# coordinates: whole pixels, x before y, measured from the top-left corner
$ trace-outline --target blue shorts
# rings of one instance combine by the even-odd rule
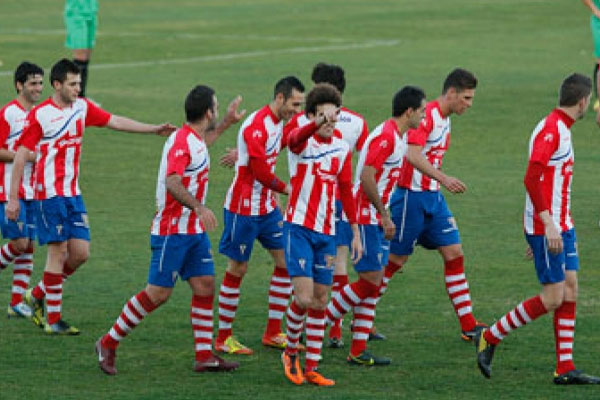
[[[361,272],[380,271],[387,263],[389,255],[390,246],[390,242],[384,238],[383,228],[378,225],[359,225],[363,249],[363,253],[361,259],[354,266],[355,271],[360,273]]]
[[[443,194],[438,191],[431,191],[417,192],[402,188],[397,188],[392,195],[390,203],[390,209],[392,220],[396,226],[396,234],[390,245],[391,253],[397,255],[408,255],[412,254],[417,243],[428,249],[436,249],[443,246],[447,246],[461,243],[457,225],[447,205]]]
[[[288,223],[284,223],[285,251],[286,264],[290,277],[311,277],[315,283],[331,286],[333,280],[334,260],[336,253],[335,241],[334,236],[319,233],[299,225]]]
[[[165,287],[174,287],[177,277],[180,276],[182,280],[188,280],[189,278],[201,276],[214,276],[214,265],[210,242],[206,233],[188,235],[180,234],[164,236],[156,235],[151,235],[150,241],[152,254],[150,264],[148,276],[148,283],[156,286]]]
[[[563,241],[563,251],[558,254],[553,254],[548,251],[546,238],[542,235],[531,235],[525,234],[528,243],[532,250],[534,259],[534,263],[539,282],[543,284],[561,282],[565,280],[565,270],[579,271],[579,260],[577,248],[575,228],[561,234]]]
[[[0,203],[0,230],[4,239],[12,240],[14,239],[27,238],[32,240],[35,239],[36,233],[35,219],[36,207],[36,200],[24,200],[20,199],[20,212],[17,221],[8,220],[5,215],[5,210],[6,202]]]
[[[343,209],[342,204],[340,200],[336,200],[335,205],[336,216],[335,217],[335,241],[336,247],[345,246],[350,248],[353,236],[351,227],[349,222],[342,219]]]
[[[36,226],[39,245],[44,245],[48,243],[55,243],[62,242],[72,239],[90,240],[90,233],[88,216],[86,210],[82,197],[79,195],[72,197],[65,197],[57,196],[44,200],[37,201]]]
[[[243,262],[248,261],[251,255],[254,242],[257,238],[265,249],[283,249],[284,246],[282,228],[283,230],[283,219],[278,207],[275,210],[268,214],[261,216],[245,216],[233,213],[225,209],[224,212],[224,228],[219,245],[219,252],[238,262]]]

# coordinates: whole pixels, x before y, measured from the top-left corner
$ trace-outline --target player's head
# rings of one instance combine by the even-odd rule
[[[14,76],[14,83],[17,93],[25,98],[25,100],[31,103],[35,103],[40,99],[43,87],[43,78],[44,72],[42,68],[35,64],[25,61],[16,68]]]
[[[559,107],[576,107],[576,113],[577,119],[582,118],[585,113],[586,112],[590,102],[592,90],[592,82],[590,78],[581,74],[575,73],[569,76],[562,82],[559,93]]]
[[[328,110],[335,109],[339,112],[339,108],[342,102],[341,95],[338,89],[333,85],[326,83],[319,83],[314,86],[312,90],[308,94],[306,100],[306,106],[305,111],[309,119],[313,120],[317,117],[323,114]],[[335,120],[330,120],[330,121],[320,126],[318,132],[320,136],[327,138],[332,136],[335,128]]]
[[[416,128],[424,116],[426,103],[425,98],[425,93],[421,88],[413,86],[404,86],[394,95],[392,105],[392,116],[396,118],[402,117],[406,117],[409,128]]]
[[[208,130],[215,127],[218,116],[218,102],[215,95],[215,91],[210,87],[203,85],[196,85],[188,94],[185,101],[185,110],[187,123],[198,123],[205,119],[208,123]]]
[[[469,108],[472,106],[474,96],[477,85],[477,79],[473,73],[461,68],[455,68],[446,78],[443,85],[442,94],[448,103],[451,113],[462,114]]]
[[[50,74],[50,81],[53,88],[64,103],[71,103],[75,101],[81,90],[81,76],[79,67],[71,60],[64,58],[54,64]]]
[[[296,76],[286,76],[277,82],[274,88],[274,99],[273,104],[275,113],[279,119],[288,120],[295,114],[300,112],[304,99],[304,94],[305,88],[301,81]]]
[[[312,81],[316,84],[321,83],[328,83],[334,86],[338,89],[340,93],[344,92],[346,84],[345,77],[345,73],[343,68],[337,65],[320,62],[314,66],[311,77]]]

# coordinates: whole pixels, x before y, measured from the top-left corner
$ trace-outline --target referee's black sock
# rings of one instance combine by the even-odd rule
[[[85,97],[85,92],[88,74],[88,68],[89,60],[83,60],[73,59],[73,61],[79,68],[81,72],[81,90],[79,96],[81,97]]]

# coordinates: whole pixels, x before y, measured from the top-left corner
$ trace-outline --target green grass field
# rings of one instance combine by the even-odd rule
[[[469,185],[467,194],[446,197],[460,225],[476,318],[492,323],[520,301],[540,290],[531,262],[525,260],[521,218],[524,196],[523,180],[529,136],[536,123],[555,106],[560,81],[573,71],[592,73],[593,62],[588,10],[579,2],[566,0],[340,1],[217,1],[100,0],[99,30],[87,94],[109,111],[145,121],[183,123],[183,98],[194,84],[203,83],[216,88],[222,108],[238,93],[244,97],[243,107],[252,111],[269,102],[276,79],[295,73],[310,87],[310,70],[317,61],[339,63],[347,72],[346,106],[363,114],[372,129],[390,114],[392,94],[404,84],[421,85],[432,99],[438,95],[444,76],[457,65],[474,71],[480,80],[472,110],[454,119],[452,144],[443,168]],[[379,369],[353,368],[345,363],[346,350],[325,349],[322,370],[338,381],[334,388],[296,387],[285,381],[277,351],[261,347],[260,340],[266,318],[268,281],[272,268],[268,253],[257,247],[244,283],[235,331],[240,340],[257,350],[252,357],[232,357],[243,363],[235,374],[196,374],[192,371],[193,353],[189,314],[190,290],[180,282],[169,302],[144,321],[119,347],[117,377],[107,377],[99,371],[92,345],[110,328],[125,302],[145,285],[149,257],[148,230],[154,209],[154,187],[163,139],[88,129],[84,143],[81,183],[92,226],[92,255],[86,265],[64,285],[64,317],[83,331],[80,337],[47,337],[29,322],[0,319],[0,399],[220,399],[241,398],[270,399],[418,399],[598,399],[598,387],[555,387],[551,382],[554,365],[554,344],[551,317],[547,316],[510,336],[496,351],[493,380],[484,380],[476,366],[473,346],[459,340],[459,327],[444,290],[441,257],[419,248],[402,274],[395,277],[378,310],[377,326],[389,339],[371,346],[374,352],[393,357],[393,366]],[[600,133],[591,113],[573,128],[577,160],[572,203],[581,253],[580,291],[575,353],[578,368],[600,374],[598,345],[600,272],[598,182]],[[62,1],[0,1],[0,103],[13,99],[12,70],[25,58],[47,68],[69,52],[63,47]],[[225,148],[234,146],[237,131],[233,129],[211,148],[213,163],[208,203],[218,216],[233,172],[216,165]],[[9,300],[11,274],[9,270],[0,273],[0,312]],[[33,283],[41,277],[46,249],[37,251]],[[226,259],[215,256],[217,285],[222,279]],[[279,167],[280,176],[287,176],[285,155]],[[210,235],[215,249],[221,228]],[[52,92],[47,82],[44,97]]]

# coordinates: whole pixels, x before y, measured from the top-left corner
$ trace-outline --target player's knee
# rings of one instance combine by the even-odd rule
[[[89,254],[89,249],[79,249],[75,252],[69,253],[68,255],[68,259],[67,263],[72,266],[78,267],[87,261],[89,257],[90,253]]]
[[[25,252],[28,249],[29,245],[29,239],[23,238],[19,239],[17,239],[13,241],[13,245],[15,250],[20,254]]]
[[[240,277],[244,277],[247,271],[248,267],[248,263],[246,262],[239,262],[232,260],[230,260],[227,270],[234,275]]]
[[[313,298],[311,294],[307,293],[297,293],[295,296],[295,301],[300,308],[303,309],[307,309],[313,306]]]

